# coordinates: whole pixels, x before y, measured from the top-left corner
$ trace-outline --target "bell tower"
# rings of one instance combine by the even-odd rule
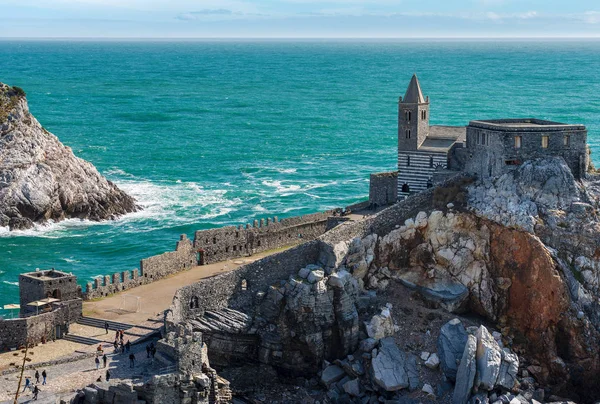
[[[424,99],[417,76],[414,73],[405,94],[403,98],[399,97],[398,120],[398,151],[413,151],[418,149],[425,140],[429,133],[429,97]]]

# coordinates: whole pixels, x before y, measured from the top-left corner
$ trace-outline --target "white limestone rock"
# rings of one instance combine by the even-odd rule
[[[440,362],[440,361],[436,353],[434,353],[426,360],[425,365],[425,366],[432,370],[437,368],[439,366]]]
[[[476,335],[477,339],[477,353],[476,357],[477,367],[477,371],[475,381],[475,386],[481,389],[492,390],[496,383],[500,371],[500,367],[502,359],[502,352],[499,346],[487,329],[483,325],[479,327]]]
[[[395,330],[392,316],[388,307],[382,309],[380,314],[375,315],[371,318],[370,322],[365,322],[365,326],[367,331],[368,336],[376,340],[382,339],[394,335]]]
[[[140,209],[132,198],[100,174],[92,164],[75,156],[71,148],[64,145],[52,134],[42,127],[29,111],[26,97],[11,87],[0,83],[0,227],[8,226],[11,230],[29,228],[36,223],[43,223],[50,220],[57,221],[69,218],[87,219],[97,221],[111,219]]]

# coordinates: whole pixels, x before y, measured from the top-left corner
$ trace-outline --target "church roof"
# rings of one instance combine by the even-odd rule
[[[407,89],[403,100],[401,101],[404,103],[425,103],[425,99],[423,96],[417,76],[414,74],[411,79],[411,80]]]

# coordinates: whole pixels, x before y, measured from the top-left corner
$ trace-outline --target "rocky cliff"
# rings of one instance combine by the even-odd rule
[[[23,90],[0,83],[0,226],[8,226],[12,230],[32,227],[34,223],[41,223],[51,220],[57,221],[68,218],[76,218],[94,220],[112,219],[138,209],[134,200],[101,175],[92,164],[75,156],[70,148],[63,145],[57,138],[42,127],[29,111]]]
[[[314,264],[291,272],[291,276],[265,290],[254,291],[253,304],[234,311],[210,312],[186,319],[194,329],[206,333],[210,353],[223,368],[231,368],[244,362],[271,366],[281,374],[309,376],[303,385],[314,390],[318,384],[326,388],[325,397],[309,392],[313,400],[329,402],[395,402],[511,403],[558,402],[563,396],[585,403],[600,399],[597,379],[600,372],[600,305],[598,283],[600,276],[600,221],[597,214],[600,198],[600,178],[591,175],[586,181],[576,181],[562,159],[528,161],[515,170],[491,181],[460,181],[445,185],[455,194],[463,194],[463,204],[438,204],[436,188],[388,209],[371,218],[355,223],[346,223],[320,238],[318,259]],[[244,293],[253,280],[249,275],[236,293]],[[233,390],[240,389],[240,379],[231,376]],[[276,385],[276,376],[271,374],[266,384]],[[254,369],[245,378],[254,381]],[[283,388],[279,384],[272,392],[276,394]],[[281,261],[282,267],[294,263]]]

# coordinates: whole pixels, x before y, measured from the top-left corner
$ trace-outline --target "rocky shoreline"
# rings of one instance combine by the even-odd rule
[[[97,221],[111,219],[140,209],[135,200],[101,175],[92,164],[75,156],[70,148],[65,146],[52,134],[42,127],[29,111],[25,94],[21,89],[0,83],[0,227],[8,226],[10,230],[31,228],[36,223],[74,218]]]

